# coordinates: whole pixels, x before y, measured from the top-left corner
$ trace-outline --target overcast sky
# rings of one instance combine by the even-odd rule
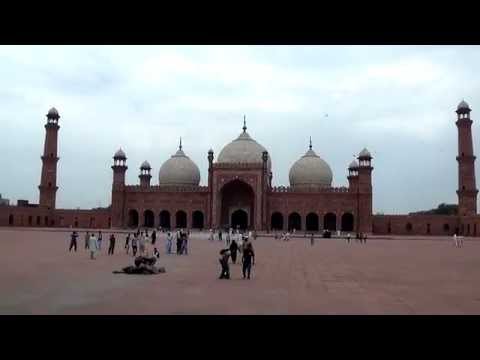
[[[312,136],[314,150],[332,167],[334,186],[347,186],[347,166],[364,146],[373,154],[373,212],[400,213],[435,207],[442,202],[457,203],[457,154],[456,105],[464,98],[472,107],[474,149],[478,150],[479,133],[475,110],[480,108],[480,47],[476,46],[0,46],[0,154],[0,194],[14,201],[25,198],[37,204],[46,116],[49,107],[56,106],[60,114],[57,208],[87,208],[109,205],[112,176],[111,166],[113,153],[121,146],[128,156],[127,183],[137,184],[140,163],[147,159],[153,167],[152,184],[158,184],[158,169],[177,149],[180,135],[185,153],[200,167],[202,186],[207,184],[207,150],[212,147],[217,157],[222,147],[240,134],[245,113],[249,134],[267,149],[272,156],[273,185],[287,185],[290,166],[308,149],[308,137]]]

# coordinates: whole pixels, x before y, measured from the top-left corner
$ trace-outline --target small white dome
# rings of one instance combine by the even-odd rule
[[[114,159],[126,159],[126,155],[124,151],[120,148],[114,155]]]
[[[159,185],[177,185],[198,186],[200,182],[200,172],[198,167],[183,151],[180,146],[179,149],[171,158],[164,162],[159,171]]]
[[[470,110],[470,108],[468,104],[468,103],[463,100],[458,104],[457,109],[458,110],[464,110],[462,109]]]
[[[351,169],[355,169],[359,167],[359,165],[357,161],[355,160],[353,160],[350,164],[348,168]]]
[[[150,170],[151,168],[151,167],[148,161],[145,160],[141,165],[140,169],[143,170]]]
[[[331,187],[333,175],[329,165],[322,159],[310,148],[305,155],[295,162],[292,166],[289,173],[289,179],[291,187]]]
[[[234,140],[225,146],[218,155],[217,162],[220,163],[263,163],[262,157],[263,152],[267,150],[252,138],[250,136],[246,131],[246,127],[244,125],[244,131]],[[271,159],[269,154],[267,162],[267,166],[270,171],[271,168]]]
[[[359,154],[359,158],[371,158],[371,154],[370,153],[365,147]]]
[[[60,117],[58,112],[56,108],[54,107],[52,107],[48,112],[46,116],[48,117],[46,118],[57,119]]]

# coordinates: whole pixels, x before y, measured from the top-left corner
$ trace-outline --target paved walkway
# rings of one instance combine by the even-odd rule
[[[217,280],[220,270],[217,256],[222,243],[207,241],[207,234],[193,234],[190,240],[189,256],[165,255],[163,234],[158,241],[161,245],[161,265],[166,267],[167,273],[153,276],[115,274],[111,273],[133,262],[123,251],[124,235],[117,238],[116,255],[108,257],[107,252],[109,232],[104,233],[102,252],[96,261],[92,261],[84,248],[84,233],[80,234],[78,253],[68,253],[69,233],[59,232],[0,229],[0,314],[480,314],[480,241],[467,239],[463,249],[453,248],[450,238],[414,238],[371,239],[365,246],[353,242],[350,246],[340,239],[318,239],[312,248],[308,239],[297,238],[287,243],[269,238],[259,238],[254,242],[257,258],[252,280],[241,280],[241,265],[231,265],[232,280]]]

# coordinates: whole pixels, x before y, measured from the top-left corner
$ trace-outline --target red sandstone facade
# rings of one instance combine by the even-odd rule
[[[349,166],[348,187],[323,187],[319,188],[271,187],[272,174],[268,169],[269,154],[264,150],[261,163],[238,163],[214,162],[213,150],[208,151],[208,186],[168,185],[151,185],[150,166],[142,164],[138,185],[125,185],[125,176],[127,169],[127,159],[123,152],[114,156],[111,204],[109,208],[88,210],[56,209],[55,199],[57,190],[56,175],[58,158],[57,149],[59,113],[53,108],[47,115],[46,133],[39,190],[39,204],[20,204],[16,206],[0,206],[0,226],[100,228],[158,227],[171,228],[214,228],[234,226],[240,224],[245,228],[267,231],[277,230],[320,231],[325,229],[378,234],[393,234],[450,235],[454,233],[476,236],[480,228],[480,217],[476,215],[477,193],[474,168],[475,159],[472,141],[470,111],[468,104],[462,102],[457,109],[459,184],[459,216],[421,215],[372,215],[372,170],[370,153],[362,151],[358,158],[359,164]]]

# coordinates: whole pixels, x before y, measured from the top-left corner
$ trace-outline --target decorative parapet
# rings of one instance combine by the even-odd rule
[[[277,186],[271,188],[271,192],[276,193],[332,193],[348,193],[350,188],[346,187],[329,187],[307,188],[299,188],[287,186]]]
[[[261,169],[263,168],[263,164],[261,163],[213,163],[213,168],[216,169]]]
[[[153,193],[157,193],[161,192],[161,193],[184,192],[207,193],[209,188],[206,186],[172,186],[156,185],[145,187],[140,186],[142,185],[127,185],[124,189],[128,192],[134,192]]]

